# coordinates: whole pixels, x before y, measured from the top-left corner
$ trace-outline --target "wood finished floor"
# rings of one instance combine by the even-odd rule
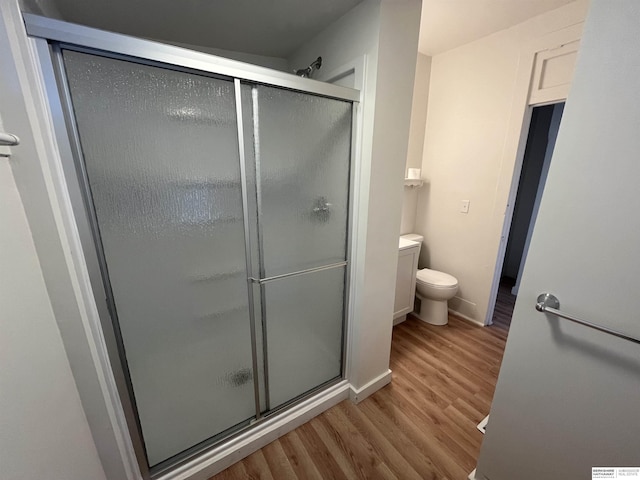
[[[510,325],[516,300],[516,296],[511,293],[512,288],[515,284],[515,280],[508,278],[502,278],[499,285],[494,312],[492,319],[493,324],[501,326],[504,328],[508,329]]]
[[[489,412],[509,326],[497,321],[492,327],[478,327],[452,316],[447,327],[430,326],[410,316],[408,320],[394,328],[391,357],[392,383],[356,405],[347,400],[334,407],[213,477],[211,480],[259,479],[407,479],[464,480],[475,467],[483,435],[475,427]]]

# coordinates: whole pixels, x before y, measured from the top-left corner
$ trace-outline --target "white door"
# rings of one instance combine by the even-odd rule
[[[586,24],[572,89],[569,95],[525,269],[486,434],[479,459],[476,478],[494,480],[556,480],[590,479],[593,466],[640,466],[640,345],[535,310],[536,297],[544,291],[558,296],[561,312],[640,338],[640,90],[640,3],[636,0],[593,0]]]

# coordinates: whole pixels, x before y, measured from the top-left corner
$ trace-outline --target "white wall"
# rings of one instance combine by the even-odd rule
[[[55,480],[97,480],[106,478],[95,448],[51,307],[30,231],[8,159],[0,157],[0,266],[0,370],[0,476],[5,480],[15,480],[43,478]]]
[[[165,40],[161,40],[153,39],[153,40],[161,43],[165,43],[209,54],[218,56],[251,64],[265,67],[280,71],[291,72],[293,68],[290,68],[287,60],[283,58],[253,54],[210,47],[174,42],[169,42]],[[306,64],[296,68],[306,67],[310,62]]]
[[[365,263],[364,309],[363,313],[364,329],[355,339],[358,343],[355,349],[356,357],[364,368],[356,379],[360,386],[373,378],[384,367],[388,368],[391,340],[398,244],[403,185],[408,144],[412,97],[411,92],[414,83],[421,1],[382,1],[375,118],[367,232],[367,247]]]
[[[562,312],[640,338],[639,255],[635,254],[640,243],[640,222],[637,216],[640,137],[636,129],[640,121],[640,105],[634,100],[637,96],[637,79],[640,74],[640,37],[637,30],[640,19],[640,3],[635,0],[617,0],[613,9],[609,0],[593,0],[586,24],[572,87],[566,105],[531,244],[491,410],[491,416],[478,461],[477,478],[496,480],[589,479],[591,467],[640,467],[638,444],[640,392],[640,358],[637,344],[549,315],[542,314],[533,309],[538,295],[544,291],[557,295]]]
[[[344,15],[319,34],[301,46],[287,59],[290,66],[297,65],[308,65],[311,59],[322,56],[323,60],[322,68],[318,73],[323,75],[336,70],[355,59],[367,55],[369,62],[366,72],[369,91],[364,94],[375,92],[375,84],[377,60],[380,13],[380,0],[365,0]]]
[[[13,149],[11,168],[33,239],[53,315],[50,321],[55,321],[64,345],[63,355],[67,357],[93,438],[85,438],[75,450],[76,457],[93,455],[97,449],[106,477],[122,479],[133,478],[137,467],[135,459],[126,453],[128,440],[123,433],[124,418],[115,400],[116,395],[113,376],[102,365],[107,362],[96,312],[85,300],[93,295],[79,281],[85,273],[81,266],[82,251],[65,234],[74,227],[64,223],[66,219],[59,206],[68,202],[68,193],[63,185],[53,180],[52,170],[57,149],[50,127],[50,112],[44,101],[37,68],[31,55],[18,0],[0,2],[0,43],[3,47],[3,53],[0,57],[0,96],[4,128],[20,137],[21,145]],[[16,346],[29,351],[30,345],[25,337],[17,339]],[[51,449],[64,451],[65,445],[59,440]],[[41,382],[46,377],[38,375]]]
[[[354,219],[358,245],[358,260],[363,267],[352,281],[357,301],[352,320],[351,367],[349,371],[349,379],[357,391],[388,377],[398,240],[402,197],[402,182],[406,160],[411,110],[411,94],[414,85],[420,10],[420,2],[416,0],[366,0],[297,51],[289,60],[290,65],[302,63],[319,55],[323,57],[323,74],[334,71],[351,62],[366,57],[364,77],[362,139],[361,151],[362,167],[360,174],[360,208]]]
[[[419,192],[418,187],[411,187],[405,186],[403,192],[401,218],[401,223],[400,234],[402,235],[415,232],[416,216],[418,204]],[[424,186],[419,188],[426,188]]]
[[[422,163],[425,131],[428,107],[429,87],[431,71],[432,58],[419,52],[418,51],[416,62],[415,80],[414,82],[408,148],[407,157],[407,168],[420,168]]]
[[[425,55],[418,52],[417,56],[411,115],[406,168],[421,168],[423,152],[425,130],[427,114],[431,61],[431,57]],[[417,188],[405,187],[403,191],[402,213],[400,234],[404,234],[414,232],[418,201],[419,190]]]
[[[61,14],[55,5],[51,0],[18,0],[21,6],[23,11],[39,15],[45,16],[62,20],[62,16]]]
[[[524,102],[526,95],[518,89],[523,87],[517,80],[520,55],[530,42],[546,34],[583,21],[588,3],[582,0],[539,16],[513,27],[433,57],[422,168],[429,185],[420,192],[415,230],[425,236],[425,244],[421,254],[421,266],[444,271],[458,277],[460,287],[457,296],[448,303],[452,309],[479,323],[484,322],[490,300],[490,293],[510,186],[516,159],[510,148],[512,123],[522,124],[523,118],[510,118],[516,100]],[[461,200],[470,200],[469,214],[459,213]]]

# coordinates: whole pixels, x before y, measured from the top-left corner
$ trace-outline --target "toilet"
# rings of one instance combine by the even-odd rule
[[[433,325],[446,325],[448,322],[448,300],[454,297],[458,290],[458,281],[454,276],[438,271],[425,268],[417,270],[416,281],[416,295],[420,300],[420,309],[417,315],[420,320]],[[421,243],[425,240],[423,236],[415,234],[409,234],[400,236],[405,239]]]

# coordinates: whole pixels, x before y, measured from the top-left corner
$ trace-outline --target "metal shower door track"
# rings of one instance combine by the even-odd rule
[[[360,92],[353,89],[309,79],[278,71],[183,48],[101,30],[32,14],[23,13],[25,25],[28,36],[115,53],[225,76],[333,98],[355,102],[360,101]]]

